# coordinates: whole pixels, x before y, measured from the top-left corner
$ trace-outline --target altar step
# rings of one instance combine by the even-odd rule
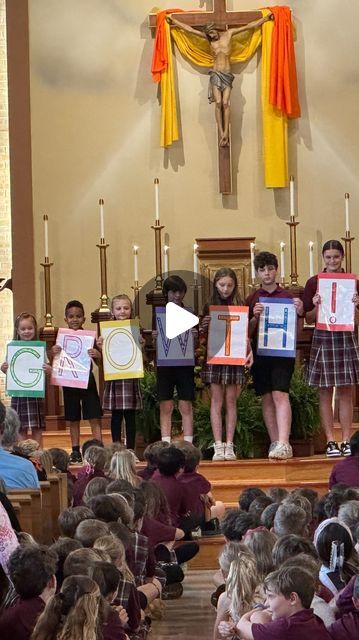
[[[56,447],[62,448],[71,453],[71,441],[69,428],[63,430],[55,430],[57,431],[44,430],[42,434],[42,446],[46,449]],[[93,437],[91,429],[87,422],[80,425],[80,444],[82,444]],[[112,441],[110,429],[106,428],[102,430],[102,436],[104,444],[110,444]]]
[[[219,568],[218,561],[218,557],[222,548],[225,544],[225,540],[224,536],[220,535],[218,536],[210,536],[196,539],[200,547],[199,553],[194,558],[188,562],[188,566],[191,570],[202,569],[200,570],[211,569],[215,570]]]

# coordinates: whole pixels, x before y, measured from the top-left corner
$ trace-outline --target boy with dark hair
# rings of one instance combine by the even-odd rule
[[[289,566],[270,573],[265,579],[264,584],[266,595],[266,605],[269,609],[259,612],[254,610],[243,615],[237,624],[235,628],[243,640],[301,640],[308,637],[312,640],[330,640],[330,636],[322,620],[314,614],[311,605],[315,591],[315,579],[313,575],[301,567]]]
[[[252,529],[256,527],[256,521],[252,515],[240,509],[232,509],[227,511],[221,522],[221,531],[227,541],[235,541],[240,542],[248,529]]]
[[[173,398],[175,387],[177,391],[178,401],[178,406],[182,419],[182,425],[185,441],[192,442],[193,438],[193,414],[192,403],[195,398],[194,366],[162,366],[157,368],[157,389],[160,406],[160,424],[162,440],[171,443],[171,419],[174,406]],[[183,300],[187,290],[187,286],[184,280],[180,276],[172,275],[165,279],[163,283],[163,292],[166,303],[171,302],[184,308]],[[195,329],[191,329],[195,333],[197,333]]]
[[[9,575],[17,593],[20,597],[14,606],[4,611],[0,617],[0,638],[13,638],[17,640],[29,640],[38,618],[44,609],[46,602],[56,593],[56,579],[55,574],[57,566],[57,556],[55,552],[42,545],[33,544],[24,546],[19,546],[12,554],[9,561]]]
[[[64,406],[65,420],[69,422],[72,448],[70,459],[70,463],[81,463],[82,459],[80,448],[80,423],[81,417],[85,420],[89,421],[94,439],[102,440],[100,419],[102,416],[102,410],[95,379],[91,369],[87,389],[82,389],[67,387],[63,387]],[[65,321],[69,329],[76,331],[82,329],[86,319],[83,304],[77,300],[71,300],[66,304],[65,311]],[[94,359],[100,359],[102,354],[94,347],[88,350],[89,356]],[[52,350],[53,354],[61,353],[61,347],[55,344]]]
[[[79,523],[83,520],[95,517],[93,512],[89,508],[85,506],[79,506],[75,507],[70,507],[61,511],[58,517],[58,524],[61,536],[73,538],[77,527]]]
[[[251,503],[255,498],[266,495],[264,491],[258,487],[248,487],[242,491],[238,499],[240,509],[245,510],[243,511],[248,511]]]
[[[257,355],[257,338],[259,319],[264,310],[264,305],[260,302],[260,298],[292,298],[298,315],[303,315],[303,302],[298,298],[293,298],[292,294],[278,285],[276,281],[278,262],[274,254],[267,252],[261,252],[255,256],[254,263],[256,274],[261,283],[260,288],[256,290],[247,298],[246,303],[249,308],[249,334],[252,339],[253,345],[254,363],[251,370],[256,393],[262,397],[262,409],[264,419],[271,442],[268,457],[276,459],[287,459],[293,457],[292,449],[289,443],[289,437],[291,425],[291,407],[289,399],[289,390],[291,378],[294,370],[295,358]]]

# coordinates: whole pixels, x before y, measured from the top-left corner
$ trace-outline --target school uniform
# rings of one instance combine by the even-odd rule
[[[348,331],[329,331],[314,329],[309,362],[307,367],[306,378],[309,385],[322,388],[346,386],[351,386],[359,383],[359,348],[356,333]],[[305,313],[312,311],[314,307],[312,300],[317,291],[318,276],[317,275],[310,278],[306,283],[303,298],[304,309]]]
[[[44,403],[42,398],[30,397],[11,397],[11,407],[15,410],[19,417],[20,421],[20,430],[27,430],[31,427],[31,430],[40,429],[44,429]]]
[[[303,638],[309,638],[312,640],[332,640],[322,620],[315,615],[312,609],[302,609],[302,610],[286,618],[283,617],[264,624],[252,623],[252,632],[254,640],[303,640]]]
[[[253,382],[256,394],[261,396],[275,391],[289,392],[290,384],[295,364],[295,358],[289,358],[277,356],[265,356],[257,354],[258,324],[252,337],[254,361],[251,371],[253,378]],[[276,299],[281,298],[293,298],[292,294],[278,285],[273,292],[269,292],[261,288],[253,292],[246,300],[246,304],[249,308],[249,320],[253,319],[253,314],[254,306],[259,302],[259,298],[263,297]]]
[[[135,410],[142,409],[143,406],[139,378],[129,378],[129,379],[106,381],[104,388],[103,401],[102,403],[103,409],[112,411],[115,410]]]

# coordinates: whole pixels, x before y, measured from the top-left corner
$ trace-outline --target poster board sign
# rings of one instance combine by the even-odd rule
[[[45,362],[46,352],[46,343],[42,341],[26,341],[16,340],[8,343],[6,360],[9,366],[6,375],[6,391],[9,396],[22,397],[34,397],[43,398],[45,395],[45,373],[42,367]]]
[[[157,363],[157,367],[166,366],[172,367],[179,366],[194,366],[195,362],[194,353],[194,346],[192,328],[172,339],[167,338],[166,333],[166,307],[156,307],[156,321],[157,339],[156,343]]]
[[[248,313],[249,308],[240,306],[219,306],[209,306],[210,321],[208,337],[207,358],[207,363],[212,364],[244,365],[247,358]]]
[[[261,315],[259,321],[258,331],[257,354],[263,356],[275,356],[292,358],[296,357],[297,314],[293,299],[289,298],[272,298],[260,297],[259,302],[264,305],[264,310]]]
[[[321,330],[332,331],[354,331],[354,325],[355,306],[353,302],[353,297],[357,289],[357,278],[355,274],[341,273],[322,273],[318,275],[318,292],[321,298],[321,303],[318,307],[316,323],[316,328]]]
[[[61,352],[55,355],[52,365],[52,370],[51,383],[55,385],[84,389],[88,387],[89,376],[91,368],[91,358],[88,354],[88,350],[93,348],[96,336],[96,332],[91,330],[73,330],[66,328],[60,328],[57,333],[56,344],[61,347]]]
[[[142,350],[140,342],[140,325],[137,319],[131,320],[124,320],[100,322],[100,329],[103,340],[102,350],[104,375],[104,380],[118,380],[132,378],[142,378],[144,374],[143,371],[143,363]]]

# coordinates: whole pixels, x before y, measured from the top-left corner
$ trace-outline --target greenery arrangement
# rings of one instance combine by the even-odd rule
[[[292,378],[289,395],[292,409],[292,417],[291,440],[307,440],[311,438],[320,431],[319,394],[318,389],[310,386],[306,383],[304,375],[304,367],[300,366],[295,368]]]
[[[262,457],[268,446],[269,442],[266,428],[263,419],[260,397],[256,396],[254,389],[250,385],[250,377],[237,400],[237,421],[234,438],[234,442],[238,457],[247,458]],[[308,386],[305,380],[303,367],[296,367],[292,378],[289,396],[292,408],[292,419],[291,440],[307,440],[313,437],[320,429],[319,402],[319,395],[317,389]],[[156,374],[153,367],[146,367],[141,386],[143,401],[143,410],[137,412],[137,430],[142,433],[145,443],[153,442],[161,438],[159,423],[159,405],[156,386]],[[197,371],[196,384],[198,398],[194,404],[194,444],[205,453],[213,443],[213,437],[210,420],[210,401],[209,397],[202,398],[203,387]],[[175,435],[181,431],[181,418],[178,408],[178,403],[175,396],[175,408],[173,414],[173,427],[172,431]],[[212,449],[208,455],[212,457]]]

